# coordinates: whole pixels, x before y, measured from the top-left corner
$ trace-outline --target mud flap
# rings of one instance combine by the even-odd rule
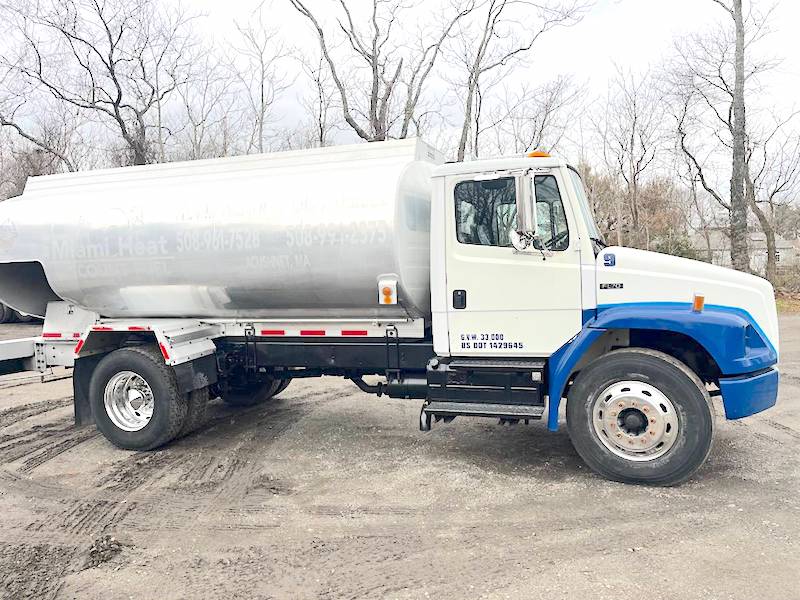
[[[74,417],[76,426],[81,426],[93,424],[94,420],[89,401],[89,388],[92,375],[102,356],[90,356],[76,360],[73,371]]]

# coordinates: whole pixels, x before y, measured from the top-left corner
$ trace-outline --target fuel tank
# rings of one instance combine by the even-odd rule
[[[0,203],[0,300],[26,313],[42,316],[48,301],[62,299],[106,317],[292,318],[387,317],[427,317],[430,309],[429,254],[430,170],[441,161],[436,151],[420,140],[404,140],[249,156],[101,170],[30,178],[22,196]],[[380,303],[378,281],[388,277],[397,281],[398,305]]]

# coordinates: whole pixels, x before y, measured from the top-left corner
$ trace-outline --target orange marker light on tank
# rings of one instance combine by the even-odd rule
[[[397,304],[397,281],[393,278],[387,278],[378,280],[378,302],[383,305],[393,305]]]

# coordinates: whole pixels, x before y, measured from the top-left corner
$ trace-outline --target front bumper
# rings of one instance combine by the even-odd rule
[[[775,366],[763,371],[727,378],[720,379],[719,385],[727,419],[737,419],[749,416],[765,410],[775,405],[777,400],[779,373]]]

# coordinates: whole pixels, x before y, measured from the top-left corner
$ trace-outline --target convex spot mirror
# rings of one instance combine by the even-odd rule
[[[512,227],[509,232],[509,238],[514,249],[518,251],[525,251],[533,246],[534,236],[531,232],[521,232]]]

